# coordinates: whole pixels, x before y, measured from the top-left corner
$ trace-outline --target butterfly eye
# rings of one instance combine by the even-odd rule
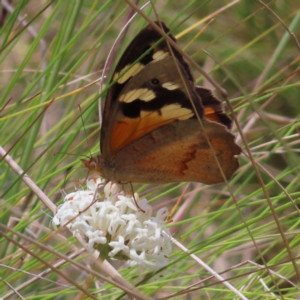
[[[151,83],[154,85],[158,85],[159,84],[159,80],[155,78],[151,80]]]
[[[94,161],[93,160],[90,164],[91,170],[95,170],[97,166],[96,162]]]

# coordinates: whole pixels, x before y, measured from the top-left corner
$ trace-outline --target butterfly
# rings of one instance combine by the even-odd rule
[[[167,42],[152,26],[148,25],[138,33],[129,45],[121,57],[115,69],[111,79],[112,86],[108,91],[105,101],[101,131],[100,144],[101,155],[82,161],[91,171],[95,171],[108,180],[120,183],[164,183],[189,181],[210,184],[219,183],[229,179],[239,166],[237,157],[241,151],[240,147],[235,143],[235,138],[230,131],[232,121],[225,113],[222,102],[215,97],[209,89],[196,85],[189,66],[182,55],[173,47],[169,46]],[[171,30],[162,22],[156,22],[166,34]],[[176,43],[175,37],[169,33],[170,38]]]

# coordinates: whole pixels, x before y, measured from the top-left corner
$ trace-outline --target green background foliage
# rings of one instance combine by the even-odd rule
[[[156,209],[163,206],[172,208],[177,199],[182,196],[182,202],[188,204],[169,226],[174,229],[174,237],[226,279],[249,299],[297,299],[300,295],[299,287],[300,273],[298,269],[300,249],[299,220],[299,81],[300,48],[298,43],[300,23],[299,2],[290,0],[265,2],[245,0],[239,1],[162,1],[153,2],[159,18],[167,24],[178,38],[178,44],[213,78],[229,93],[230,105],[225,103],[229,115],[232,107],[238,123],[232,129],[244,153],[240,156],[240,169],[228,183],[210,186],[194,183],[159,185],[136,185],[134,190],[147,198]],[[64,193],[72,191],[74,184],[78,187],[88,174],[79,159],[99,152],[99,135],[98,100],[102,71],[111,46],[134,12],[125,1],[62,1],[3,1],[0,34],[0,145],[56,205],[63,202]],[[0,159],[1,240],[0,295],[4,299],[17,299],[14,288],[26,299],[74,299],[79,292],[76,283],[100,299],[111,299],[123,296],[122,290],[96,278],[87,284],[90,275],[70,262],[56,270],[52,270],[41,278],[36,277],[49,267],[43,261],[54,264],[59,260],[54,250],[68,256],[83,247],[65,230],[53,235],[49,227],[52,213],[12,169],[5,159]],[[135,269],[118,262],[111,262],[126,280],[137,287],[145,295],[158,298],[195,299],[234,299],[235,294],[215,279],[188,255],[175,247],[169,263],[160,277],[148,274],[138,277]],[[110,71],[130,41],[148,22],[138,14],[117,43],[109,62]],[[197,71],[193,70],[197,83],[214,89]],[[75,259],[84,265],[90,264],[89,254],[82,253]],[[156,19],[153,6],[149,5],[143,10],[152,20]],[[24,236],[13,235],[9,229],[14,229]],[[48,249],[43,249],[33,241],[42,242]],[[21,248],[4,234],[26,247]],[[138,2],[140,8],[146,2]],[[105,87],[100,97],[105,96]]]

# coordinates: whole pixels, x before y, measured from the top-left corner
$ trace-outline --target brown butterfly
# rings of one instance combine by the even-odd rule
[[[208,184],[215,184],[229,179],[239,166],[237,156],[241,151],[240,147],[236,145],[234,136],[229,132],[232,122],[225,112],[222,104],[208,89],[195,85],[194,79],[189,66],[181,54],[173,47],[171,52],[168,44],[157,31],[148,24],[133,40],[123,54],[114,72],[111,81],[115,84],[109,89],[106,99],[104,108],[100,142],[101,154],[83,162],[90,170],[98,172],[101,176],[109,180],[121,183],[135,182],[140,183],[162,183],[192,181]],[[156,22],[167,34],[170,30],[165,24]],[[177,41],[173,35],[169,35],[172,40]]]

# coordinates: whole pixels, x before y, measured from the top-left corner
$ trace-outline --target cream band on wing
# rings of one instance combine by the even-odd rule
[[[153,91],[146,88],[139,88],[141,89],[137,89],[127,92],[129,93],[123,94],[119,97],[119,101],[121,102],[130,103],[136,100],[142,100],[147,102],[152,100],[156,98],[156,96],[154,92]]]
[[[161,108],[158,113],[162,119],[167,120],[185,120],[193,117],[194,116],[194,112],[190,109],[182,107],[181,106],[180,104],[169,104],[171,105],[167,105]],[[142,111],[141,113],[141,119],[142,117]]]
[[[125,83],[127,80],[137,74],[140,70],[144,68],[144,65],[140,63],[136,63],[136,64],[132,66],[128,65],[125,66],[121,71],[114,74],[113,78],[114,82],[116,79],[118,83],[121,84]],[[119,79],[120,74],[124,74],[120,77]]]
[[[175,83],[171,82],[165,82],[167,83],[163,83],[162,86],[162,87],[167,89],[169,90],[173,90],[180,89],[181,87],[181,86]]]
[[[162,50],[158,50],[157,52],[156,50],[152,56],[153,60],[159,60],[164,58],[171,55],[170,54],[169,52],[166,52]]]

